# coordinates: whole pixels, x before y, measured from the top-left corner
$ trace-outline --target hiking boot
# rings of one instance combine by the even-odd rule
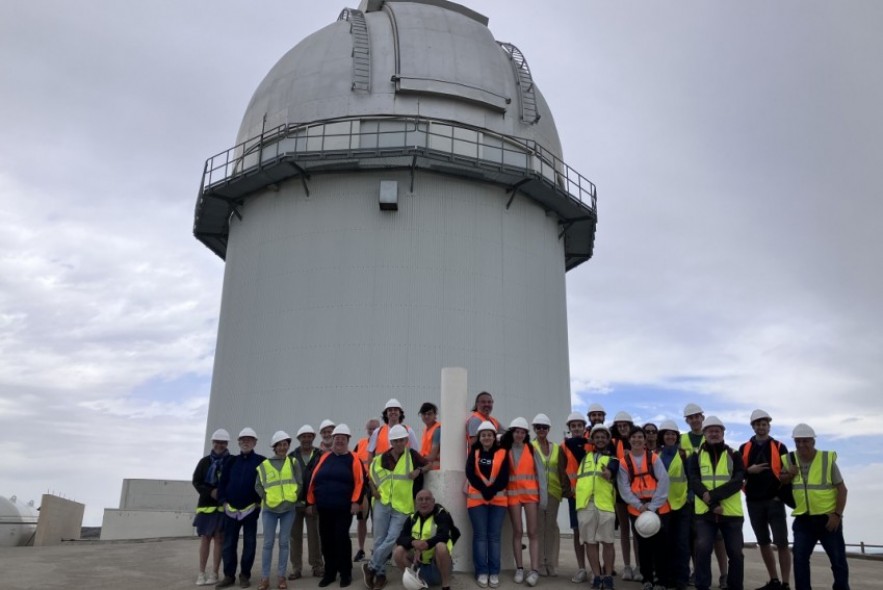
[[[240,575],[239,578],[239,584],[240,588],[246,588],[250,587],[250,576]]]
[[[215,588],[219,590],[225,588],[232,587],[235,583],[235,579],[229,576],[225,576],[222,580],[215,585]]]
[[[353,558],[354,563],[355,562],[360,562],[364,560],[365,558],[365,554],[364,550],[360,549],[359,549]]]
[[[371,568],[369,563],[363,562],[361,567],[362,575],[363,573],[364,584],[369,590],[373,589],[375,581],[375,573]]]

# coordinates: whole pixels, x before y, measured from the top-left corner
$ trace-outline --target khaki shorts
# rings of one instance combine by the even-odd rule
[[[614,530],[616,518],[615,512],[608,512],[597,509],[593,503],[591,501],[586,508],[577,511],[580,539],[582,543],[594,544],[603,543],[614,543]]]

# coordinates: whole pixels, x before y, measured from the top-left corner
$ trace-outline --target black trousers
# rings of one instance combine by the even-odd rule
[[[353,516],[348,505],[346,509],[318,509],[320,545],[325,564],[325,578],[334,580],[338,574],[343,579],[352,579],[352,543],[350,535],[350,528]]]

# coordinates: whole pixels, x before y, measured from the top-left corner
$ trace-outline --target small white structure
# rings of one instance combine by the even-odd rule
[[[8,498],[0,496],[0,547],[9,547],[31,545],[36,531],[38,519],[33,500],[26,504],[18,501],[17,497],[14,495]]]
[[[123,482],[119,509],[105,509],[102,523],[100,540],[138,539],[170,537],[189,537],[195,534],[192,526],[197,500],[197,495],[190,481],[168,480],[128,479]]]

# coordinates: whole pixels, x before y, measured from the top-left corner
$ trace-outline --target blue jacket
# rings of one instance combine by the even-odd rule
[[[218,488],[218,500],[221,505],[225,502],[238,509],[242,509],[253,503],[260,504],[261,500],[255,489],[255,481],[257,477],[257,467],[267,458],[252,451],[249,455],[240,454],[229,457],[223,468],[220,482]]]

